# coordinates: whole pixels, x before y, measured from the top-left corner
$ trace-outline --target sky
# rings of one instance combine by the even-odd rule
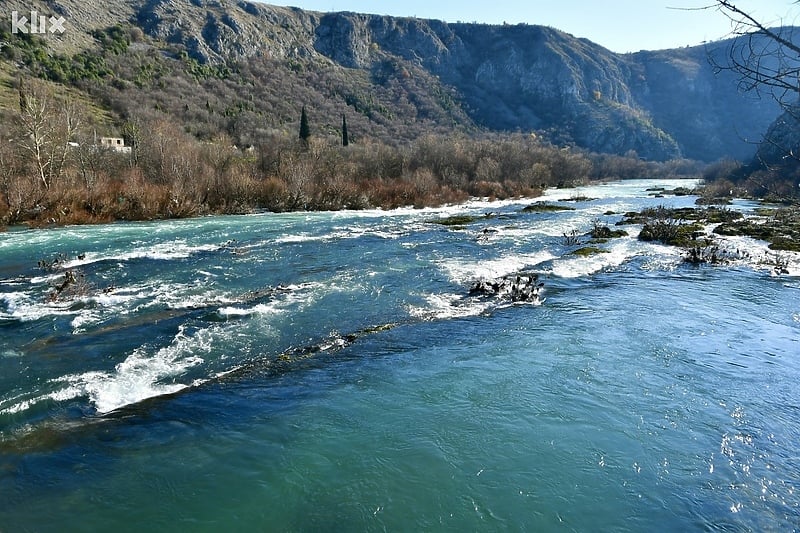
[[[519,1],[421,0],[386,0],[382,1],[350,0],[267,0],[268,4],[299,7],[304,9],[324,12],[347,11],[438,19],[450,22],[476,22],[494,24],[508,24],[525,23],[551,26],[576,36],[587,38],[613,51],[621,53],[691,46],[728,37],[731,30],[730,21],[716,9],[690,10],[715,4],[714,0],[526,0]],[[800,4],[793,0],[735,0],[734,5],[770,25],[800,25]]]

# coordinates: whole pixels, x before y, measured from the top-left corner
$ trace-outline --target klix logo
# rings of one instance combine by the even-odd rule
[[[29,18],[20,15],[19,11],[12,11],[12,33],[16,34],[20,33],[25,34],[44,34],[49,33],[54,34],[57,32],[63,34],[65,30],[64,25],[66,21],[62,16],[57,17],[53,16],[40,15],[37,11],[31,10]]]

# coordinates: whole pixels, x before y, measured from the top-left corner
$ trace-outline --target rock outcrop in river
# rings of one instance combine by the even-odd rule
[[[481,279],[474,282],[470,288],[469,295],[479,297],[489,297],[519,302],[540,303],[540,293],[545,284],[538,282],[538,274],[518,274],[516,275],[507,275],[491,280],[487,280]]]

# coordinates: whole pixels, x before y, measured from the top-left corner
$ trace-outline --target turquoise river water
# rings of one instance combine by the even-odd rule
[[[656,205],[691,206],[695,197],[653,198],[646,189],[683,183],[642,180],[547,192],[546,198],[577,209],[552,213],[522,212],[529,201],[471,204],[440,209],[255,215],[5,232],[0,235],[0,531],[649,531],[797,531],[800,518],[800,255],[783,253],[787,273],[776,274],[764,242],[730,237],[725,243],[745,258],[721,267],[683,265],[678,249],[636,241],[639,226],[627,227],[631,235],[599,245],[609,253],[578,257],[563,233],[585,233],[597,221],[613,225],[625,211]],[[544,285],[540,301],[520,303],[467,295],[472,281],[535,271]],[[451,214],[489,214],[461,229],[428,223]],[[68,270],[77,276],[71,287],[52,298]],[[755,205],[742,201],[731,207],[748,213]]]

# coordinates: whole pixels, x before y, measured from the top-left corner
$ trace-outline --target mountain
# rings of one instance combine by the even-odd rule
[[[155,110],[165,112],[198,137],[211,137],[222,130],[242,144],[257,144],[270,134],[296,131],[300,106],[306,105],[317,133],[335,134],[345,112],[352,135],[404,142],[429,132],[534,131],[557,143],[572,144],[594,151],[621,154],[635,151],[641,158],[659,160],[682,157],[711,161],[727,157],[742,159],[753,157],[756,142],[781,112],[776,102],[740,92],[732,72],[716,73],[708,57],[724,58],[732,42],[722,41],[699,47],[620,54],[550,27],[523,25],[450,24],[439,21],[344,13],[321,13],[235,0],[129,0],[110,3],[93,0],[12,1],[9,8],[65,17],[65,33],[48,35],[28,47],[8,37],[3,48],[7,88],[19,68],[79,88],[120,119]],[[30,51],[38,46],[46,46],[46,58]]]

